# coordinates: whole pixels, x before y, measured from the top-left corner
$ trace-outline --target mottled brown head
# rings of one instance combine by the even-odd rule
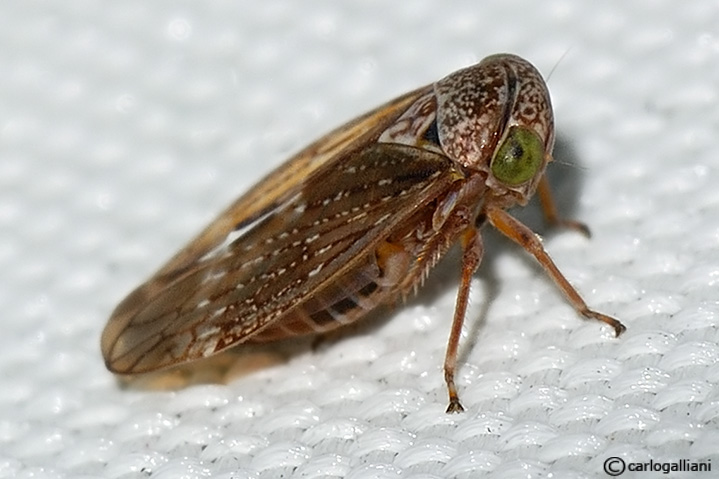
[[[511,196],[518,204],[525,204],[533,194],[551,156],[554,139],[553,115],[548,89],[539,72],[527,61],[517,56],[508,54],[498,54],[486,58],[478,64],[454,73],[436,83],[438,135],[443,151],[459,163],[471,170],[478,170],[487,174],[487,184],[497,196]]]

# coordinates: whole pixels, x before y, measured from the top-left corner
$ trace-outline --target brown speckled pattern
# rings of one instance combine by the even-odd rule
[[[554,137],[553,118],[549,94],[542,76],[530,63],[517,56],[508,54],[498,54],[486,58],[478,64],[456,72],[437,82],[435,86],[438,106],[437,118],[439,136],[444,150],[449,156],[468,168],[489,172],[489,163],[498,143],[509,127],[519,124],[533,128],[547,147],[546,153],[551,153]]]

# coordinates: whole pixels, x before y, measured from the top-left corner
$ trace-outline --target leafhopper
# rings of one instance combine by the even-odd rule
[[[554,143],[553,113],[548,90],[539,72],[523,58],[501,53],[399,97],[343,125],[299,152],[230,205],[219,217],[117,306],[102,335],[101,347],[107,367],[118,375],[143,373],[210,356],[238,344],[268,342],[305,334],[322,334],[360,319],[379,305],[395,302],[414,292],[451,246],[458,242],[462,250],[460,282],[444,363],[444,374],[449,396],[448,412],[462,411],[455,384],[458,344],[467,306],[471,279],[483,257],[482,226],[491,225],[534,256],[580,316],[605,322],[619,335],[626,329],[617,319],[592,310],[554,264],[537,235],[505,211],[514,206],[524,206],[537,191],[547,221],[588,232],[582,224],[559,219],[545,174]]]

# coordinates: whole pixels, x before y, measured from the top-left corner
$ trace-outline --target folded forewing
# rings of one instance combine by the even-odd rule
[[[296,194],[307,181],[311,181],[318,171],[327,165],[352,155],[373,142],[415,101],[430,90],[432,86],[427,86],[401,96],[337,128],[308,146],[270,173],[227,208],[203,231],[164,265],[154,276],[156,283],[173,281],[172,275],[191,266],[195,259],[202,256],[222,242],[231,232],[265,215]]]
[[[118,306],[103,335],[102,349],[109,368],[120,373],[143,372],[206,356],[242,341],[303,303],[335,279],[359,266],[377,246],[414,213],[439,197],[464,176],[461,168],[446,157],[413,147],[387,144],[373,144],[340,161],[325,164],[314,178],[291,196],[214,243],[214,247],[191,259],[183,270],[163,272],[172,281],[154,286],[152,278]]]

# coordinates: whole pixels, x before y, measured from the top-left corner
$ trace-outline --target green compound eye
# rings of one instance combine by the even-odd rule
[[[544,145],[535,132],[527,128],[519,127],[512,127],[508,135],[492,160],[490,166],[492,174],[500,181],[509,185],[519,185],[533,178],[540,167],[544,153]]]

